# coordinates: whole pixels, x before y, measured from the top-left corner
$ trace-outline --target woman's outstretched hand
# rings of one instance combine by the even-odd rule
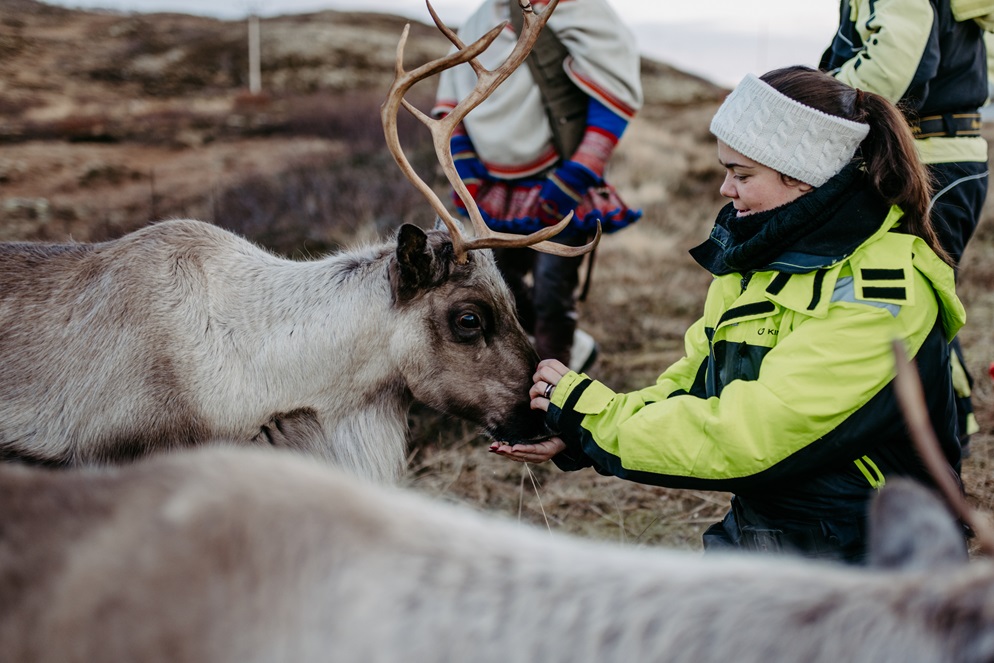
[[[547,440],[531,444],[519,444],[511,445],[496,441],[491,444],[488,451],[519,462],[543,463],[567,448],[565,444],[559,437],[554,437]]]

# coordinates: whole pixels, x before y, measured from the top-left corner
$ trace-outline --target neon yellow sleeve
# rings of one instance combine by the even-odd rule
[[[861,0],[853,4],[857,30],[863,40],[864,48],[855,56],[843,64],[835,74],[838,79],[853,87],[880,94],[892,102],[897,102],[908,89],[927,49],[935,17],[929,0],[877,0],[873,4],[874,10],[871,14],[869,0]]]

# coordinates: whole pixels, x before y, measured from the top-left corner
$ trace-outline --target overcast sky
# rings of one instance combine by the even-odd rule
[[[789,64],[815,65],[837,26],[839,0],[699,0],[688,2],[673,0],[609,0],[635,33],[643,54],[731,87],[747,73],[761,74],[769,69]],[[382,12],[408,16],[430,24],[431,20],[422,0],[45,0],[52,3],[71,7],[143,12],[166,11],[208,15],[226,19],[239,19],[254,11],[264,16],[313,12],[328,9]],[[457,26],[478,3],[473,0],[434,0],[433,5],[446,23]]]

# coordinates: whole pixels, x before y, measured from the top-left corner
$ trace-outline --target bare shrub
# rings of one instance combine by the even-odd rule
[[[346,159],[304,161],[276,175],[260,175],[243,181],[220,194],[215,203],[214,222],[284,254],[324,252],[348,243],[358,237],[370,238],[390,233],[403,222],[413,222],[423,226],[430,225],[429,209],[418,192],[393,172],[397,169],[387,152],[381,151],[356,153]],[[422,165],[421,173],[434,168],[434,155],[430,145],[424,145],[411,153]]]
[[[287,115],[282,132],[291,135],[308,135],[336,139],[348,140],[355,150],[362,152],[382,149],[384,142],[383,130],[379,116],[379,108],[385,93],[381,90],[351,90],[343,93],[322,92],[318,94],[303,96],[291,96],[286,99]],[[400,132],[416,139],[420,136],[429,146],[428,135],[409,114],[405,113],[398,118]],[[428,104],[427,100],[412,96],[411,102],[422,107]]]
[[[290,109],[285,120],[271,130],[281,135],[306,135],[347,141],[351,154],[348,158],[333,157],[327,160],[308,159],[278,174],[251,177],[217,195],[214,211],[215,222],[281,253],[322,252],[345,244],[357,237],[372,237],[391,232],[403,222],[412,222],[423,226],[432,224],[432,212],[418,192],[401,175],[383,144],[383,131],[379,116],[382,91],[351,91],[341,95],[320,94],[284,100]],[[429,134],[417,121],[405,113],[398,118],[401,135],[413,165],[434,186],[444,187]]]
[[[210,89],[228,89],[244,85],[248,66],[243,30],[240,24],[216,22],[191,22],[179,17],[160,17],[154,22],[138,18],[125,19],[113,28],[114,35],[123,40],[115,56],[84,71],[91,80],[114,84],[136,84],[143,94],[153,97],[166,97],[203,92]]]
[[[0,116],[13,118],[19,116],[26,111],[30,109],[41,105],[42,103],[39,99],[22,95],[17,96],[13,95],[0,96]],[[1,58],[3,53],[0,53]]]
[[[88,188],[111,185],[109,186],[119,185],[125,182],[144,179],[146,175],[121,164],[101,163],[89,166],[78,178],[78,183],[81,188]]]

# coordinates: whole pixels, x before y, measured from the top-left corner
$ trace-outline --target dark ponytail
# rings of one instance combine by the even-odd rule
[[[919,158],[911,131],[902,113],[888,100],[877,94],[853,88],[822,72],[804,66],[794,66],[771,71],[761,76],[762,80],[783,94],[801,103],[829,114],[870,125],[870,130],[855,156],[863,161],[870,183],[885,200],[900,207],[904,212],[901,222],[901,231],[921,237],[940,258],[951,264],[951,259],[941,246],[930,218],[932,188],[931,179],[926,168]]]

